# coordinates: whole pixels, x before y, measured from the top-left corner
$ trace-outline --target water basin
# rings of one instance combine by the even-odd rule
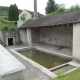
[[[49,54],[45,52],[39,50],[33,49],[28,49],[26,50],[22,50],[18,51],[19,53],[34,61],[45,67],[49,69],[60,65],[68,62],[72,60],[70,59],[68,59],[64,57],[63,59],[62,57],[51,54]]]
[[[58,75],[62,74],[70,70],[76,68],[74,66],[67,64],[63,66],[55,69],[51,70],[52,72]]]

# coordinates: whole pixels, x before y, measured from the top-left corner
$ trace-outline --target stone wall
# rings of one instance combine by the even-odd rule
[[[72,47],[72,43],[73,33],[73,27],[56,27],[52,28],[44,28],[40,29],[40,42],[41,42],[53,45],[57,45],[61,46]]]
[[[32,42],[40,42],[53,45],[57,45],[61,46],[72,47],[73,35],[73,27],[72,26],[70,27],[60,27],[46,28],[33,29],[31,30],[32,32]]]
[[[27,42],[27,29],[19,29],[20,39],[22,42],[22,43],[26,44]]]
[[[17,30],[12,30],[10,31],[2,31],[2,40],[3,44],[8,45],[7,42],[8,37],[9,38],[13,38],[14,40],[14,44],[19,44],[20,43],[19,34]]]
[[[31,30],[32,36],[31,34],[32,38],[32,42],[40,42],[40,29],[33,29]]]
[[[2,32],[0,30],[0,40],[2,40]]]

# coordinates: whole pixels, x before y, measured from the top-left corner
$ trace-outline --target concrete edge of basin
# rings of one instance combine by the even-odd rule
[[[24,56],[17,52],[16,51],[17,49],[21,49],[22,48],[17,48],[15,49],[10,49],[10,51],[17,55],[21,58],[26,61],[39,70],[44,73],[51,78],[53,78],[57,77],[57,75],[53,73],[46,68],[35,62]]]

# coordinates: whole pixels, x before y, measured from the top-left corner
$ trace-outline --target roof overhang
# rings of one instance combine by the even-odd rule
[[[28,28],[33,29],[42,28],[46,28],[59,27],[68,27],[73,26],[73,23],[67,23],[65,24],[53,25],[42,26],[38,26],[26,27],[21,27],[18,29],[26,29]]]

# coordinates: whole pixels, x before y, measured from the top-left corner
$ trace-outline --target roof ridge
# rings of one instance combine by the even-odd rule
[[[58,13],[49,15],[47,16],[55,15],[67,13],[80,10],[80,8],[78,9],[73,10],[62,12]]]
[[[80,10],[80,7],[79,9],[67,11],[66,12],[62,12],[55,14],[46,15],[42,17],[39,18],[39,19],[48,17],[53,16],[57,15],[55,16],[62,14],[69,13]]]
[[[31,11],[29,12],[33,12],[35,11]],[[25,10],[28,11],[30,10]]]

